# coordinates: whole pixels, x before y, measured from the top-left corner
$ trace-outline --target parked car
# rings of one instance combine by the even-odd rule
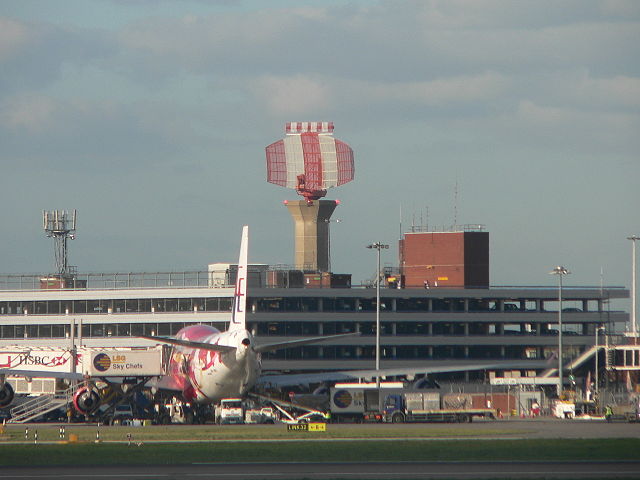
[[[110,425],[116,425],[120,424],[125,425],[129,423],[134,418],[133,411],[131,405],[127,404],[122,404],[117,406],[110,420]]]

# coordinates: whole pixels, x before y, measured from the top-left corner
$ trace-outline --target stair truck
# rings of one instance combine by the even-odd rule
[[[495,410],[488,408],[472,408],[470,395],[442,395],[438,392],[407,392],[403,393],[390,393],[384,397],[383,421],[388,423],[421,422],[472,422],[473,417],[482,417],[495,419]]]

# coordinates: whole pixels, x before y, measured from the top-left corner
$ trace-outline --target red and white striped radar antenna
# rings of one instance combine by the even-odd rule
[[[333,122],[287,122],[285,127],[286,137],[266,147],[267,169],[267,182],[294,189],[310,203],[326,195],[327,189],[342,185],[353,180],[354,176],[354,158],[353,151],[349,145],[333,137]]]

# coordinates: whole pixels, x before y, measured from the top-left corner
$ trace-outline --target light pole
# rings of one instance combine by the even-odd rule
[[[562,277],[570,273],[564,266],[556,266],[549,274],[557,275],[559,280],[558,297],[558,374],[557,394],[559,399],[561,397],[563,386],[563,360],[562,355],[563,351],[562,338]]]
[[[626,238],[632,241],[633,246],[632,247],[632,306],[631,327],[631,332],[634,338],[637,337],[636,312],[636,240],[640,239],[637,235],[633,235]]]
[[[596,401],[597,408],[599,413],[600,409],[599,404],[599,351],[600,347],[599,343],[598,332],[599,331],[605,332],[605,325],[601,325],[596,327],[595,332],[595,344],[596,348],[595,355],[595,380],[594,397]]]
[[[376,249],[377,251],[376,289],[376,387],[380,389],[380,377],[379,373],[380,367],[380,279],[381,275],[380,268],[380,249],[389,249],[389,245],[383,244],[380,241],[366,246],[369,249]]]

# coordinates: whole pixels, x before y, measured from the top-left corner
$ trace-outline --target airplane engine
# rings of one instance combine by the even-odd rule
[[[99,406],[101,402],[98,392],[91,388],[85,386],[78,389],[73,396],[73,403],[78,412],[85,415],[93,413]]]
[[[7,382],[5,382],[0,389],[0,408],[3,408],[11,404],[14,398],[14,391],[12,386]]]

